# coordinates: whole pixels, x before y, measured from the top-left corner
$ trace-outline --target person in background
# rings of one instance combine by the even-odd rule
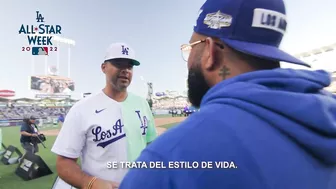
[[[62,126],[64,122],[64,118],[65,119],[63,114],[60,114],[58,118],[58,123],[59,127],[63,127]]]
[[[295,64],[310,67],[306,63],[279,49],[280,44],[287,28],[286,8],[283,0],[207,0],[201,8],[194,31],[188,44],[182,46],[184,60],[188,62],[188,96],[191,103],[200,110],[192,114],[188,119],[164,133],[142,152],[137,161],[144,162],[162,162],[168,168],[156,169],[130,169],[121,184],[119,189],[265,189],[336,189],[336,96],[324,89],[331,84],[330,74],[323,70],[297,70],[280,68],[280,62]],[[189,163],[190,169],[183,162]]]
[[[108,49],[104,61],[101,65],[101,69],[105,76],[106,86],[99,93],[88,96],[74,105],[67,114],[63,125],[51,150],[57,155],[56,166],[59,177],[69,184],[77,188],[106,189],[116,189],[128,170],[120,165],[117,168],[111,168],[109,162],[121,162],[134,161],[140,154],[143,149],[156,138],[157,134],[155,127],[154,119],[148,103],[144,98],[135,95],[127,91],[128,86],[131,84],[134,66],[139,66],[140,62],[136,60],[134,50],[128,45],[124,43],[113,43]],[[81,158],[81,167],[77,163],[77,158]]]
[[[25,114],[24,117],[23,122],[20,129],[20,135],[21,133],[20,141],[21,145],[26,152],[34,153],[34,154],[38,152],[39,150],[38,144],[36,141],[36,137],[38,137],[38,134],[36,129],[34,125],[36,120],[37,119],[33,116],[29,114]]]
[[[62,93],[66,93],[67,94],[72,92],[70,88],[69,87],[69,83],[65,82],[64,85],[64,87]]]
[[[188,105],[185,105],[183,111],[185,116],[188,116],[189,115],[188,111],[189,113],[189,109]]]

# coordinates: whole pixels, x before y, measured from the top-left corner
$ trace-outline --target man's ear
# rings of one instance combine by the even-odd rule
[[[106,69],[106,64],[104,63],[101,64],[101,69],[104,74]]]
[[[208,37],[205,41],[204,60],[204,65],[203,65],[206,70],[211,71],[215,69],[216,69],[217,65],[216,64],[216,59],[215,55],[216,51],[216,46],[215,42],[212,38]]]

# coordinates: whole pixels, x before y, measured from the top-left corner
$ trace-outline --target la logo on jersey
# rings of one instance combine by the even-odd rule
[[[147,130],[148,126],[148,120],[146,116],[143,116],[141,119],[141,115],[139,110],[134,112],[138,113],[137,114],[141,124],[140,127],[142,130],[142,135],[146,135]]]
[[[128,55],[129,49],[129,48],[124,46],[123,44],[122,46],[122,54],[124,55]]]
[[[109,145],[125,137],[126,135],[123,131],[123,129],[124,125],[122,124],[121,119],[118,119],[111,129],[107,130],[108,131],[103,131],[101,126],[97,126],[92,128],[92,133],[94,136],[93,142],[97,142],[97,146],[104,148]]]

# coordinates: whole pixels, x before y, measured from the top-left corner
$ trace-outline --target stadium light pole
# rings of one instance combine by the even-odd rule
[[[59,46],[60,44],[58,40],[57,43],[57,72],[59,72],[60,63],[59,60],[60,51]]]
[[[70,66],[71,58],[71,46],[75,46],[75,41],[71,39],[61,37],[57,36],[53,36],[53,40],[56,41],[58,42],[56,43],[63,43],[68,45],[68,61],[67,65],[68,71],[68,78],[70,78],[71,74],[70,75],[71,71],[71,64]],[[57,63],[59,66],[59,60],[58,58],[58,63]]]
[[[140,78],[144,85],[145,86],[147,87],[147,93],[146,97],[147,95],[147,100],[150,99],[152,99],[152,95],[153,91],[152,86],[152,82],[150,82],[143,78],[145,77],[141,76],[140,77]]]
[[[71,73],[70,75],[71,71],[70,63],[71,57],[71,47],[69,44],[68,49],[68,78],[70,78],[70,77]]]
[[[32,71],[32,75],[35,75],[35,63],[34,56],[31,56],[31,60],[32,68],[31,66],[32,70],[30,71]]]
[[[59,51],[59,44],[63,43],[68,45],[68,53],[70,53],[70,50],[71,46],[75,46],[75,41],[71,39],[58,36],[47,34],[37,34],[33,35],[28,35],[31,36],[51,36],[53,41],[57,42],[57,51]],[[70,54],[68,54],[68,76],[70,79]],[[57,69],[59,69],[59,52],[57,52]],[[48,67],[47,69],[47,64],[46,62],[45,65],[45,69],[47,73]],[[47,62],[47,60],[45,61]]]
[[[48,56],[45,56],[45,75],[49,74],[48,73]]]
[[[147,86],[147,82],[142,75],[141,77],[140,75],[140,78],[143,83],[146,88]]]

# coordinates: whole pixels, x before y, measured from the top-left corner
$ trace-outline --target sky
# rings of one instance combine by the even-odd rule
[[[71,48],[70,57],[70,76],[75,82],[75,94],[86,92],[99,92],[105,86],[105,79],[100,67],[107,47],[113,42],[124,42],[130,45],[135,51],[141,65],[134,68],[133,80],[129,90],[144,97],[147,92],[147,87],[144,82],[148,81],[153,82],[154,93],[169,90],[182,92],[186,90],[187,64],[181,57],[180,45],[188,42],[193,31],[199,9],[205,0],[171,0],[167,1],[153,0],[125,0],[121,1],[113,0],[85,1],[81,0],[36,1],[0,0],[0,23],[2,27],[0,38],[0,89],[8,89],[16,91],[17,96],[28,96],[32,93],[29,89],[29,76],[33,75],[32,66],[32,57],[31,52],[22,52],[22,47],[28,47],[27,36],[17,34],[21,25],[36,25],[36,13],[37,9],[44,16],[46,24],[62,26],[62,32],[60,36],[74,40],[77,44]],[[280,48],[292,54],[296,54],[326,45],[336,43],[336,26],[334,22],[336,18],[336,11],[333,11],[336,6],[336,0],[285,0],[287,11],[287,18],[288,24],[287,31]],[[60,64],[59,74],[67,77],[68,46],[63,44],[58,47]],[[44,75],[46,57],[42,56],[34,56],[35,66],[34,75]],[[332,60],[334,55],[332,55],[314,67],[335,71],[336,65]],[[47,59],[48,66],[56,65],[56,52],[51,52]]]

